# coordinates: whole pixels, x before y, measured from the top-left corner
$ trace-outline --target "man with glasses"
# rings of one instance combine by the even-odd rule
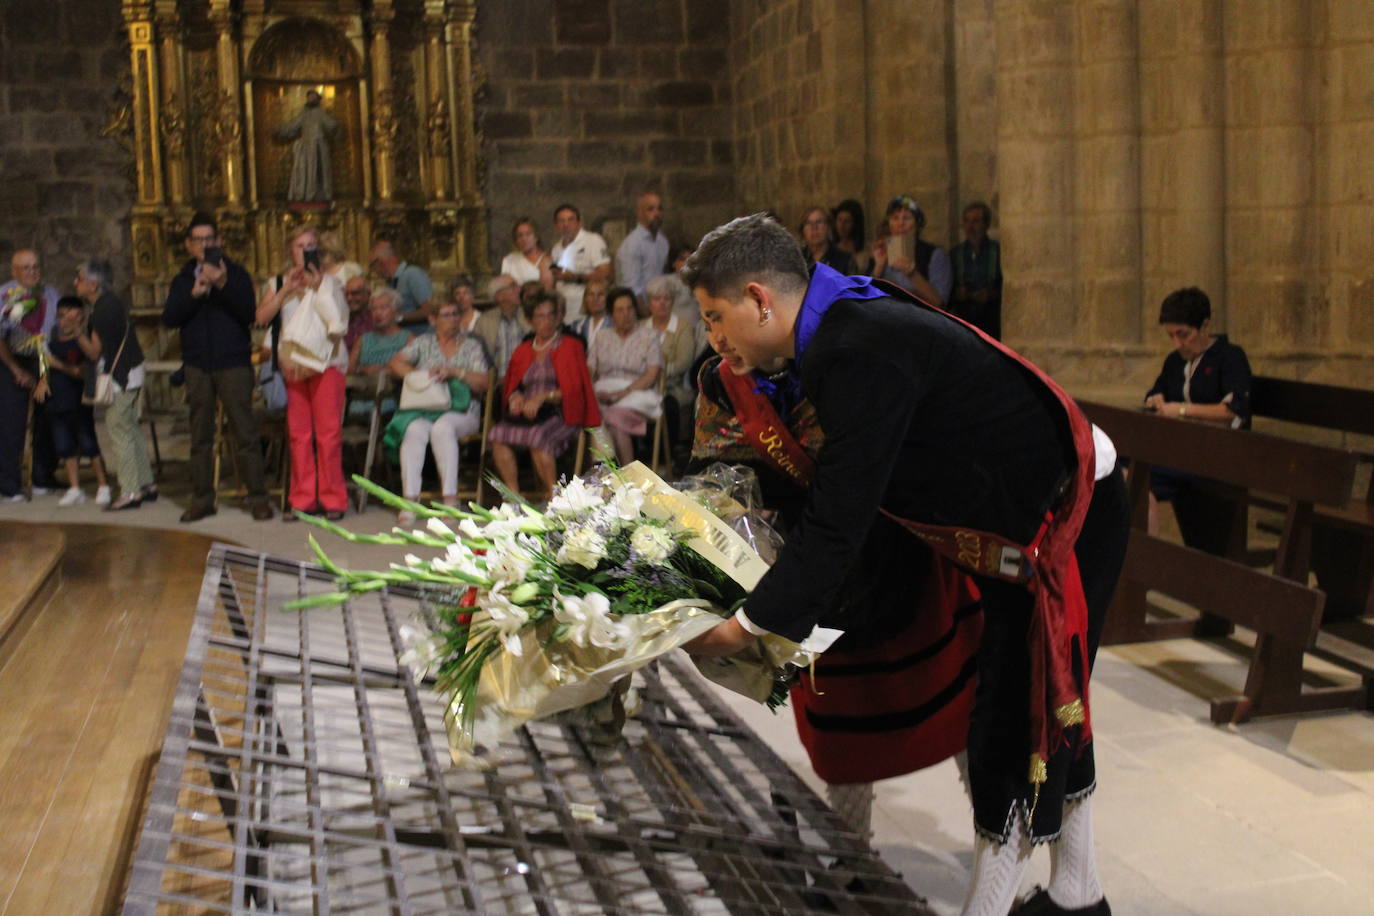
[[[0,286],[0,407],[0,499],[14,501],[23,500],[21,474],[24,439],[27,431],[28,401],[39,372],[36,340],[47,340],[55,322],[58,292],[42,282],[41,261],[33,248],[14,251],[11,261],[11,280]],[[33,494],[42,495],[57,487],[52,471],[56,463],[45,412],[41,404],[34,403],[32,470]]]
[[[190,413],[192,497],[180,521],[194,522],[217,513],[212,473],[217,401],[222,407],[237,445],[238,469],[247,492],[246,505],[255,521],[274,517],[267,498],[257,424],[252,413],[253,374],[250,329],[257,308],[253,283],[247,272],[222,254],[214,217],[198,211],[188,225],[185,245],[191,257],[171,284],[163,312],[163,324],[180,331]]]

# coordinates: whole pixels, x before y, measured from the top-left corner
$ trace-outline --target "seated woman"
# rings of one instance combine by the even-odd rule
[[[639,324],[634,292],[627,287],[616,286],[606,296],[613,324],[610,333],[600,333],[593,342],[588,362],[604,421],[614,444],[618,461],[625,464],[634,460],[632,437],[645,435],[649,421],[657,419],[661,412],[661,402],[656,390],[661,364],[658,342],[650,329]]]
[[[451,399],[449,410],[399,410],[388,425],[383,439],[389,453],[399,448],[403,495],[408,499],[419,500],[426,445],[432,449],[440,477],[442,501],[450,506],[458,503],[459,438],[479,431],[482,418],[482,397],[488,385],[490,364],[480,340],[459,330],[459,308],[455,303],[443,303],[428,319],[435,333],[418,335],[397,352],[389,364],[390,371],[401,380],[412,371],[426,371],[434,380],[448,382]],[[401,523],[412,522],[402,513]]]
[[[399,325],[399,295],[394,289],[384,288],[372,293],[369,307],[374,328],[358,338],[350,351],[348,373],[351,378],[361,376],[370,379],[387,372],[391,358],[413,339],[414,335]],[[371,406],[366,400],[356,400],[349,403],[348,415],[353,418],[364,419],[371,415]],[[388,397],[382,403],[382,414],[389,417],[396,409],[395,398]],[[370,392],[374,389],[369,386],[364,389]]]
[[[515,349],[505,376],[505,418],[492,428],[488,437],[492,445],[494,462],[504,484],[513,491],[519,492],[515,447],[528,448],[541,486],[540,500],[550,499],[556,479],[556,461],[582,428],[600,426],[601,418],[581,341],[562,330],[563,308],[557,295],[546,291],[534,296],[524,309],[535,330]]]
[[[834,230],[830,213],[827,209],[821,206],[811,206],[804,211],[798,231],[802,242],[803,251],[810,263],[823,263],[843,274],[850,275],[856,273],[854,258],[834,244]]]
[[[645,295],[649,302],[650,316],[642,321],[642,325],[650,329],[658,341],[661,365],[666,377],[664,408],[667,413],[668,428],[673,444],[686,441],[686,430],[679,427],[682,417],[690,420],[695,396],[688,386],[686,376],[696,355],[696,331],[700,323],[695,326],[674,313],[676,292],[684,286],[674,275],[663,275],[649,280],[645,287]]]
[[[1251,418],[1250,401],[1251,369],[1243,349],[1229,342],[1225,334],[1212,335],[1210,325],[1211,309],[1208,295],[1198,288],[1183,288],[1168,295],[1161,304],[1159,318],[1174,348],[1145,398],[1145,407],[1164,416],[1195,419],[1236,428],[1249,428]],[[1231,530],[1246,506],[1207,486],[1197,477],[1158,466],[1151,471],[1151,490],[1157,501],[1171,501],[1185,545],[1219,555],[1226,555]]]
[[[852,257],[857,274],[870,275],[872,268],[872,254],[866,249],[865,218],[863,207],[857,200],[850,198],[840,202],[831,212],[836,247]]]

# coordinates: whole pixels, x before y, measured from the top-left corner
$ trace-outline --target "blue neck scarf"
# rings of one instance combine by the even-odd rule
[[[871,278],[858,276],[846,276],[822,263],[816,263],[813,268],[812,278],[802,303],[794,328],[794,372],[799,378],[802,359],[820,323],[835,301],[848,299],[861,300],[889,298],[890,294],[876,287]]]

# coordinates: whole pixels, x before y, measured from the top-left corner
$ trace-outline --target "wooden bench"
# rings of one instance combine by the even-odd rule
[[[1131,461],[1130,488],[1132,531],[1120,585],[1104,628],[1103,644],[1210,635],[1208,615],[1254,630],[1257,639],[1242,695],[1212,698],[1211,717],[1215,723],[1239,722],[1255,716],[1344,708],[1367,708],[1369,686],[1304,688],[1303,656],[1317,636],[1326,595],[1307,586],[1312,518],[1315,504],[1342,505],[1349,500],[1357,459],[1354,453],[1268,435],[1167,418],[1140,411],[1080,401],[1087,416],[1111,436],[1121,456]],[[1272,574],[1150,535],[1147,530],[1150,467],[1165,466],[1237,487],[1278,495],[1285,505],[1284,523]],[[1146,596],[1151,589],[1203,610],[1201,619],[1148,620]]]
[[[1328,597],[1326,612],[1327,619],[1356,617],[1374,614],[1374,481],[1362,497],[1343,504],[1318,505],[1315,509],[1313,537],[1313,569]],[[1251,401],[1254,416],[1347,433],[1374,437],[1374,391],[1256,375],[1252,380]],[[1362,461],[1374,461],[1374,454],[1356,451]]]

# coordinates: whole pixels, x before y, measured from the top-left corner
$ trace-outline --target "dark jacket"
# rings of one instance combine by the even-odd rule
[[[1235,425],[1249,429],[1251,421],[1250,393],[1252,374],[1248,359],[1242,348],[1229,342],[1226,334],[1216,334],[1212,344],[1201,356],[1189,382],[1188,398],[1184,398],[1184,387],[1186,362],[1177,351],[1171,352],[1164,362],[1161,372],[1145,397],[1162,393],[1167,401],[1206,404],[1226,403],[1239,422]]]
[[[243,268],[226,258],[227,279],[223,289],[212,287],[204,297],[192,298],[191,291],[194,285],[196,260],[191,258],[172,281],[164,307],[162,320],[166,326],[180,330],[183,362],[207,372],[252,365],[250,327],[255,318],[256,296],[252,280]]]
[[[121,388],[126,387],[130,370],[144,362],[144,356],[135,330],[131,324],[128,307],[112,293],[107,291],[102,293],[94,304],[90,321],[91,328],[99,337],[101,348],[101,357],[104,361],[104,371],[112,373],[115,381]]]

